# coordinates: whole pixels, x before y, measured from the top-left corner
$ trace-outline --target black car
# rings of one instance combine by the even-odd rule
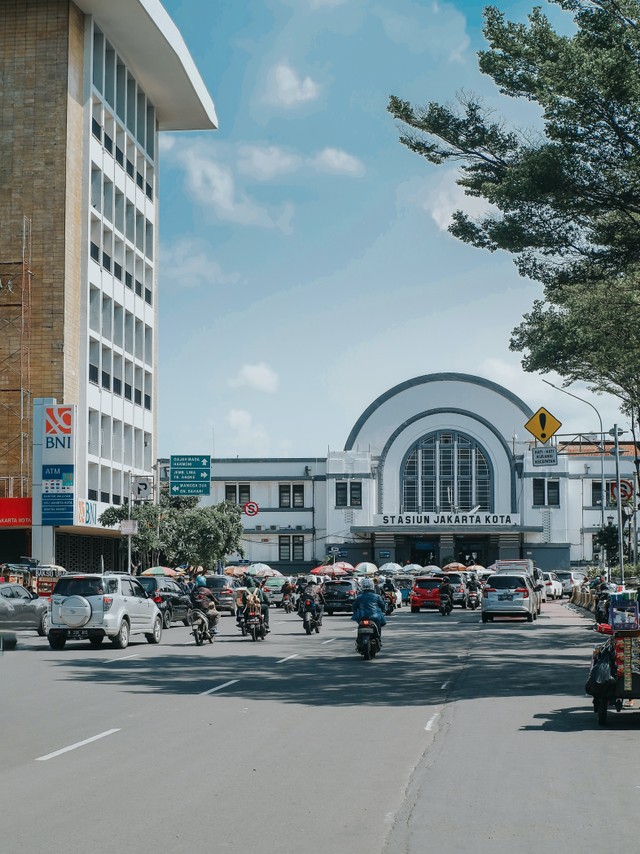
[[[224,575],[205,575],[206,586],[212,591],[216,605],[219,611],[228,611],[231,615],[235,616],[236,612],[236,598],[239,586],[238,582],[235,578]]]
[[[189,613],[191,609],[191,602],[189,594],[172,578],[163,576],[139,576],[136,580],[142,585],[144,589],[157,605],[162,615],[164,628],[169,628],[173,621],[182,621],[185,626],[189,624]]]
[[[352,579],[335,579],[337,580],[327,581],[324,586],[325,610],[329,616],[336,612],[340,612],[353,613],[353,602],[359,591],[356,581]]]

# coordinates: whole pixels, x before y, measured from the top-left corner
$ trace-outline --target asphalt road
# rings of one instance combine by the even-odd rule
[[[56,653],[37,635],[21,634],[19,648],[0,657],[0,804],[0,853],[45,854],[126,850],[142,853],[221,851],[290,854],[413,854],[419,852],[578,852],[599,847],[638,850],[636,818],[640,804],[640,773],[635,769],[640,713],[625,710],[604,729],[599,727],[583,689],[596,636],[588,629],[591,621],[563,603],[549,603],[537,623],[504,622],[481,625],[479,613],[456,609],[448,619],[434,613],[396,612],[385,631],[382,654],[368,663],[354,652],[354,624],[345,616],[326,617],[320,635],[305,636],[298,617],[271,610],[271,633],[264,643],[241,637],[230,617],[221,618],[221,635],[214,645],[196,648],[186,627],[167,629],[158,647],[137,639],[121,652],[107,643],[98,651],[75,641]]]

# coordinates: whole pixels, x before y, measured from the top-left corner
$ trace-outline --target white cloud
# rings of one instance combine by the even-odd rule
[[[254,455],[263,456],[268,455],[270,443],[265,429],[260,425],[254,423],[252,415],[245,410],[233,409],[227,414],[226,419],[234,434],[230,440],[232,447],[236,448],[236,453],[248,456]]]
[[[266,363],[262,362],[257,364],[244,364],[235,378],[228,381],[229,385],[234,388],[245,387],[260,391],[267,393],[276,393],[279,383],[279,377]]]
[[[441,4],[433,3],[425,25],[425,11],[423,5],[407,3],[404,8],[408,11],[403,14],[382,5],[375,6],[372,11],[380,20],[388,38],[395,43],[403,45],[413,54],[429,52],[432,56],[444,57],[449,61],[464,62],[471,43],[466,31],[466,17],[452,5],[447,3]]]
[[[364,175],[365,169],[363,163],[357,158],[339,149],[329,147],[324,149],[311,158],[310,162],[318,171],[322,171],[348,175],[355,177],[360,177]]]
[[[241,225],[254,226],[270,229],[279,229],[286,233],[290,232],[293,213],[293,206],[288,202],[276,209],[262,205],[237,187],[232,170],[226,165],[219,161],[209,147],[199,142],[181,147],[174,155],[186,173],[187,190],[193,198],[204,206],[210,208],[220,219]]]
[[[183,239],[169,245],[161,244],[159,275],[161,282],[176,287],[193,288],[203,286],[213,287],[219,285],[225,285],[237,283],[241,277],[236,273],[229,274],[224,272],[218,262],[211,257],[208,251],[210,247],[203,241]]]
[[[446,231],[451,223],[453,214],[457,210],[461,210],[473,218],[488,214],[495,210],[489,203],[482,199],[465,195],[464,190],[455,182],[459,175],[457,170],[453,169],[441,173],[439,180],[433,180],[421,183],[417,192],[414,185],[410,194],[413,198],[413,202],[429,213],[440,231]]]
[[[320,86],[308,76],[303,78],[288,63],[282,62],[272,68],[268,73],[267,84],[264,100],[268,103],[288,107],[295,107],[301,104],[315,100],[320,95]]]
[[[251,176],[259,180],[269,180],[280,175],[296,171],[302,163],[302,158],[297,154],[288,152],[280,147],[274,146],[261,147],[256,145],[244,145],[239,148],[238,159],[238,171]]]

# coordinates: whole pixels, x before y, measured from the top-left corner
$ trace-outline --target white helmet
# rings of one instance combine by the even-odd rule
[[[374,585],[372,579],[368,578],[364,578],[362,582],[361,586],[363,590],[374,590]]]

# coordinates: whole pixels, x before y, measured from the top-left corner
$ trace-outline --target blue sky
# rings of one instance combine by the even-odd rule
[[[162,134],[160,177],[159,455],[209,452],[217,456],[321,456],[342,448],[353,424],[368,405],[391,386],[418,375],[449,370],[481,375],[507,386],[535,409],[543,404],[563,422],[562,432],[599,429],[594,411],[521,371],[518,355],[508,350],[509,333],[540,293],[539,285],[520,279],[508,255],[486,253],[458,243],[445,229],[456,207],[475,210],[455,186],[455,172],[446,167],[434,167],[399,144],[397,126],[386,109],[390,93],[420,104],[453,101],[460,90],[475,91],[519,125],[533,125],[537,115],[530,106],[507,100],[477,71],[476,52],[482,45],[482,4],[367,0],[164,0],[164,6],[177,24],[217,107],[218,131]],[[578,385],[570,389],[595,403],[607,428],[620,418],[613,398],[592,395]],[[508,18],[523,18],[531,6],[521,3],[503,6]]]

